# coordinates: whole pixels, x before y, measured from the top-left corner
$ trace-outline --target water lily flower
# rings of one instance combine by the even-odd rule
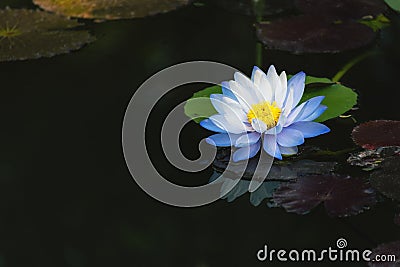
[[[305,138],[314,137],[331,131],[327,126],[313,121],[321,115],[328,107],[321,105],[324,96],[314,97],[298,105],[303,95],[305,84],[305,72],[299,72],[288,81],[285,71],[278,75],[274,66],[270,66],[266,75],[259,67],[254,67],[251,79],[239,72],[234,73],[234,80],[222,83],[222,94],[211,94],[210,99],[212,104],[218,113],[200,122],[201,126],[216,133],[205,140],[210,144],[222,147],[232,146],[237,148],[233,154],[233,160],[238,161],[247,159],[256,155],[261,147],[270,155],[278,159],[282,159],[282,155],[292,155],[298,152],[297,146],[303,144]]]

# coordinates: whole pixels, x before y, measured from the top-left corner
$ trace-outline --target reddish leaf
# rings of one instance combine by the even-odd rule
[[[366,149],[375,149],[379,147],[390,146],[400,146],[400,121],[386,120],[377,120],[364,123],[354,128],[352,133],[352,137],[355,143],[362,147]]]
[[[307,214],[316,206],[323,202],[330,217],[344,217],[357,214],[374,205],[377,201],[375,191],[363,179],[330,175],[323,176],[313,176],[301,177],[294,183],[286,183],[276,190],[273,197],[273,201],[277,204],[283,207],[286,211],[301,214]]]

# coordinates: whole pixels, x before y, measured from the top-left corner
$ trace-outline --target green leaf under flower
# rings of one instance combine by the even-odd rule
[[[323,78],[308,76],[306,78],[306,89],[303,95],[301,102],[303,102],[315,96],[326,96],[322,103],[329,108],[318,118],[314,121],[321,122],[340,116],[352,108],[357,102],[357,94],[352,89],[335,82],[327,78]],[[187,102],[184,109],[186,115],[191,118],[197,123],[206,118],[217,113],[217,112],[212,105],[210,100],[204,101],[191,101],[194,99],[201,97],[207,98],[212,94],[221,94],[222,92],[221,86],[212,86],[195,93]]]
[[[386,3],[389,7],[398,12],[400,12],[400,1],[396,0],[385,0]]]

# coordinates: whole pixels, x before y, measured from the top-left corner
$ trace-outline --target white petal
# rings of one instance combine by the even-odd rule
[[[271,86],[272,90],[272,97],[271,101],[275,101],[276,92],[282,91],[280,79],[278,75],[274,66],[272,65],[271,65],[268,71],[267,75],[267,79],[269,82]]]
[[[210,117],[209,118],[216,126],[230,133],[239,134],[251,130],[250,127],[246,126],[243,122],[233,116],[229,116],[218,114],[217,114]]]
[[[229,86],[231,90],[235,95],[243,109],[247,114],[251,107],[251,105],[258,103],[257,99],[250,92],[250,91],[245,88],[235,81],[229,81]]]
[[[271,103],[273,98],[273,90],[265,74],[261,78],[259,88],[259,90],[263,96],[265,100]]]
[[[284,102],[285,102],[287,95],[287,80],[286,73],[283,71],[279,77],[280,86],[279,89],[277,88],[275,92],[275,99],[276,103],[279,108],[282,108]]]
[[[224,96],[220,94],[212,94],[211,96],[210,94],[210,99],[214,107],[217,111],[219,113],[223,115],[225,114],[228,116],[235,116],[242,121],[247,121],[247,116],[245,112],[242,109],[241,105],[237,102],[229,97]]]
[[[254,130],[260,133],[262,133],[266,131],[267,129],[267,127],[265,123],[258,119],[255,118],[253,119],[251,124]]]

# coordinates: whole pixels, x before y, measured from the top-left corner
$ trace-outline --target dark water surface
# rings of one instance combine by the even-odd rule
[[[0,100],[1,127],[0,140],[0,266],[256,266],[268,265],[257,261],[256,252],[265,244],[275,248],[324,248],[335,245],[337,239],[344,236],[353,248],[372,248],[381,243],[398,240],[400,236],[400,228],[393,223],[395,205],[386,200],[369,211],[346,219],[331,219],[322,206],[303,216],[287,213],[282,208],[268,208],[264,202],[256,208],[250,204],[248,194],[230,204],[222,200],[203,207],[187,209],[167,206],[151,198],[138,187],[131,177],[125,164],[121,146],[121,126],[126,106],[137,88],[150,76],[173,64],[195,60],[211,60],[234,66],[249,75],[255,62],[256,39],[253,26],[254,18],[207,4],[201,7],[191,5],[169,13],[142,19],[115,21],[96,24],[88,21],[86,27],[96,36],[97,41],[77,52],[52,58],[0,64],[1,95]],[[372,45],[381,52],[357,65],[342,79],[343,83],[359,92],[359,110],[353,113],[358,122],[376,119],[398,119],[400,22],[399,18],[393,18],[393,26],[384,30],[379,40]],[[304,56],[267,50],[263,54],[263,69],[273,63],[278,69],[293,73],[302,70],[314,76],[331,77],[349,60],[369,48],[332,55],[318,55]],[[148,136],[152,142],[149,150],[155,158],[160,160],[159,168],[169,170],[159,151],[159,130],[168,110],[205,86],[197,84],[177,89],[161,102],[153,113]],[[353,146],[350,133],[355,124],[351,119],[339,119],[327,122],[333,132],[307,143],[322,145],[335,150]],[[183,150],[192,157],[196,156],[197,142],[210,133],[191,122],[182,133]],[[177,172],[173,178],[183,184],[204,184],[212,173],[209,169],[200,174],[194,175]],[[327,263],[320,266],[341,266],[340,263]],[[360,262],[353,266],[366,266]]]

